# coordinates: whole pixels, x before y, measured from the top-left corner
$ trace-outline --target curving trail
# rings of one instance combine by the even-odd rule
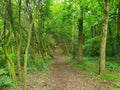
[[[46,73],[40,71],[39,73],[39,71],[35,71],[31,73],[28,74],[28,89],[26,90],[112,90],[106,85],[108,84],[97,82],[94,80],[87,80],[84,75],[80,74],[79,69],[70,65],[69,61],[67,60],[66,56],[65,56],[61,54],[62,50],[61,51],[58,47],[55,51],[55,53],[51,71]],[[23,85],[22,85],[16,90],[23,90]],[[1,89],[4,90],[12,90],[10,89],[4,88],[6,89]]]
[[[52,71],[48,76],[47,80],[44,82],[43,86],[44,90],[109,90],[111,89],[107,87],[107,85],[97,82],[90,80],[85,79],[85,78],[82,74],[81,76],[79,72],[78,74],[77,68],[74,67],[70,65],[69,61],[66,58],[66,57],[60,54],[60,50],[59,50],[57,51],[56,52],[56,53],[53,65],[52,66]]]

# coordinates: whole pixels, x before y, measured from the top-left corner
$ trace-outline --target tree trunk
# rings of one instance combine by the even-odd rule
[[[100,66],[99,71],[100,75],[105,74],[105,63],[106,49],[106,43],[107,39],[106,41],[107,37],[107,31],[108,27],[109,15],[109,10],[110,4],[109,6],[110,2],[109,0],[105,0],[105,6],[104,15],[104,19],[102,31],[101,45],[100,50]]]
[[[109,29],[108,27],[109,33],[110,37],[109,35],[109,42],[110,40],[109,46],[112,50],[110,54],[110,55],[115,56],[115,48],[113,47],[115,47],[113,35],[111,28],[111,25],[109,23],[108,25]]]
[[[118,3],[117,16],[117,30],[116,33],[117,31],[116,40],[116,54],[117,62],[120,62],[120,0]]]
[[[26,49],[25,50],[24,63],[24,90],[27,90],[27,66],[28,56],[28,52],[30,44],[31,36],[31,31],[33,30],[29,30],[28,36],[28,40]]]
[[[69,49],[67,44],[67,40],[64,40],[64,44],[65,50],[66,55],[69,55]]]
[[[91,48],[90,55],[93,56],[95,55],[94,48],[94,41],[92,41],[91,44]],[[94,26],[91,26],[91,38],[94,38],[95,34],[94,36],[94,29],[95,31]]]
[[[32,13],[33,12],[29,13],[31,9],[31,7],[29,7],[30,2],[28,1],[30,0],[26,0],[26,4],[29,17],[30,23],[30,25],[28,33],[27,43],[25,51],[24,62],[24,90],[27,90],[27,69],[28,57],[30,44],[32,34],[32,30],[33,28],[34,22],[32,14]]]
[[[7,27],[7,18],[6,18],[8,14],[9,16],[9,17],[13,16],[10,14],[12,13],[11,8],[11,0],[5,1],[7,0],[4,0],[5,5],[4,8],[5,6],[4,17],[4,24],[3,28],[4,32],[3,38],[1,39],[2,47],[4,51],[5,57],[8,63],[9,68],[9,72],[14,84],[15,84],[17,88],[18,84],[15,70],[15,65],[12,59],[11,60],[9,49],[10,51],[10,45],[12,33],[11,29],[12,31],[12,26],[13,20],[10,18],[10,24],[9,22],[10,26],[8,30]],[[9,34],[8,35],[6,34],[8,31]]]
[[[16,47],[17,45],[17,57],[18,69],[19,79],[21,82],[22,78],[22,74],[21,65],[20,59],[21,55],[21,49],[22,37],[21,39],[22,35],[21,37],[22,33],[22,32],[20,28],[21,22],[21,0],[18,0],[19,4],[19,13],[18,17],[20,18],[18,18],[19,26],[18,26],[20,33],[21,34],[17,36]]]
[[[15,66],[13,61],[10,57],[10,55],[8,51],[8,48],[4,47],[4,52],[9,65],[9,68],[10,74],[14,84],[17,86],[18,86],[16,74],[15,70]]]
[[[78,21],[78,25],[79,23],[78,27],[79,31],[78,32],[78,63],[82,63],[83,61],[83,13],[81,13],[81,17]]]
[[[76,59],[76,55],[75,46],[75,16],[73,12],[73,16],[72,20],[73,18],[72,23],[72,29],[71,34],[72,32],[71,37],[72,35],[71,40],[71,45],[72,57],[74,59]]]

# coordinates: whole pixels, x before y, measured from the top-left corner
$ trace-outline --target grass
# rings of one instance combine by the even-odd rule
[[[96,56],[94,59],[90,57],[89,59],[89,57],[85,57],[84,60],[83,64],[78,64],[75,60],[71,62],[71,65],[78,67],[80,67],[82,69],[82,73],[87,74],[98,74],[98,60]]]
[[[120,85],[120,64],[116,62],[117,61],[113,58],[109,57],[107,57],[106,64],[106,73],[105,75],[101,75],[100,77],[99,72],[99,57],[86,57],[84,58],[84,62],[83,64],[79,64],[75,61],[77,60],[72,60],[71,58],[71,65],[75,66],[79,68],[80,68],[80,73],[84,74],[88,79],[91,79],[95,77],[97,80],[102,81],[106,80],[110,85],[111,86],[113,90],[120,90],[120,87],[117,85]]]

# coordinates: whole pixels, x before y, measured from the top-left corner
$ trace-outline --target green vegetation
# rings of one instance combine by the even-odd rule
[[[0,87],[9,86],[13,88],[15,88],[16,87],[10,78],[10,77],[3,75],[5,76],[0,77]]]
[[[119,90],[120,78],[120,74],[119,70],[120,72],[120,67],[119,63],[115,62],[115,59],[113,58],[108,57],[106,63],[106,72],[108,72],[104,75],[99,76],[98,73],[99,75],[99,57],[85,57],[84,59],[84,63],[80,64],[79,64],[74,60],[75,61],[71,61],[71,65],[78,67],[78,69],[80,69],[79,71],[89,79],[91,79],[89,80],[96,78],[94,79],[98,80],[109,83],[109,84],[112,88],[116,90],[118,87],[118,90]]]
[[[49,70],[48,68],[51,63],[54,56],[55,50],[58,45],[63,51],[64,55],[71,55],[72,61],[71,59],[72,65],[77,66],[82,68],[84,73],[88,74],[93,74],[100,77],[102,79],[106,79],[114,83],[119,82],[120,58],[120,0],[1,0],[0,5],[0,78],[1,82],[0,83],[0,87],[8,86],[13,87],[19,87],[19,82],[24,82],[24,89],[22,90],[27,90],[27,78],[28,80],[27,72],[31,72],[35,70]]]

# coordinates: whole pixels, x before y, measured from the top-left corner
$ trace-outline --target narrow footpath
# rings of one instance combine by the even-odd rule
[[[54,53],[56,53],[54,57],[55,57],[54,62],[52,66],[52,70],[46,81],[44,82],[43,86],[44,90],[110,90],[110,88],[108,88],[108,86],[103,83],[96,82],[91,80],[88,80],[84,77],[86,76],[81,75],[75,67],[71,66],[69,60],[67,60],[66,56],[62,55],[60,51],[61,50],[58,50]]]
[[[99,82],[97,82],[94,80],[90,80],[86,79],[86,77],[82,74],[80,73],[78,68],[76,67],[71,66],[69,60],[67,60],[66,56],[65,56],[61,54],[62,50],[59,49],[59,48],[55,50],[55,53],[53,63],[51,66],[51,70],[46,73],[39,71],[35,71],[31,73],[28,74],[28,87],[27,85],[28,89],[26,90],[111,90],[108,86],[107,84]],[[23,85],[22,85],[16,90],[23,90]],[[4,89],[2,90],[10,90],[12,89]]]

